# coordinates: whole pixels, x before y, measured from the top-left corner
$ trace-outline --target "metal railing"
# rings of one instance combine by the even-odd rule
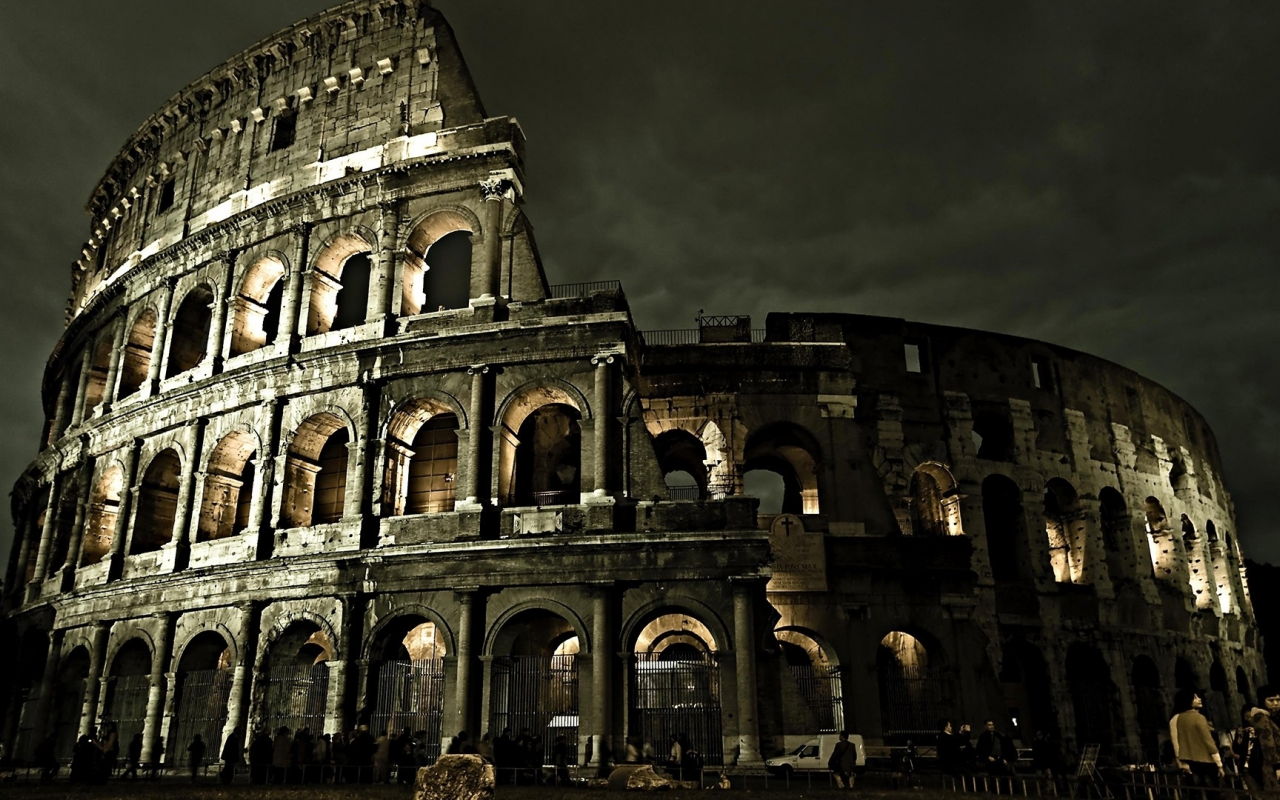
[[[622,289],[621,280],[598,281],[549,285],[550,299],[584,298],[596,293],[616,291],[621,293]]]
[[[702,489],[697,486],[675,486],[673,487],[668,487],[668,496],[671,501],[697,501],[703,499]]]
[[[695,328],[691,329],[665,329],[640,331],[640,336],[643,343],[649,346],[673,346],[694,345],[702,343],[703,328]],[[754,344],[764,343],[766,339],[766,329],[750,329],[750,342]],[[747,343],[743,341],[734,343]]]

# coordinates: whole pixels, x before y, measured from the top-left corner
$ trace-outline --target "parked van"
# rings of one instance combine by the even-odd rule
[[[829,758],[839,739],[838,734],[820,734],[795,748],[790,754],[766,760],[765,766],[771,773],[784,776],[797,771],[827,771]],[[859,771],[866,767],[866,758],[863,738],[859,735],[850,735],[849,740],[856,750],[856,764]]]

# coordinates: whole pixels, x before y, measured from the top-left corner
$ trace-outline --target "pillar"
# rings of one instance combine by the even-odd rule
[[[456,671],[455,714],[452,730],[445,730],[445,741],[450,736],[464,730],[469,732],[475,730],[475,717],[472,707],[472,681],[474,656],[472,643],[474,627],[474,616],[478,590],[461,590],[454,593],[459,606],[459,619],[456,646],[457,667]]]
[[[376,457],[374,450],[377,444],[380,387],[374,380],[363,384],[362,419],[353,439],[348,445],[350,455],[347,487],[344,505],[344,518],[359,519],[369,510],[371,494],[367,485],[368,466]]]
[[[23,591],[26,584],[26,577],[33,554],[32,542],[38,534],[35,524],[34,508],[29,508],[24,522],[16,560],[14,573],[8,586],[10,594],[19,605],[22,601],[21,591]]]
[[[194,527],[191,514],[194,491],[200,461],[202,457],[203,434],[207,423],[207,419],[199,418],[188,425],[185,442],[186,456],[177,502],[174,526],[175,545],[177,549],[175,571],[185,568],[188,562]]]
[[[149,682],[149,689],[143,735],[142,763],[150,763],[153,759],[161,737],[162,716],[166,706],[166,697],[172,694],[169,690],[167,675],[172,644],[175,615],[170,612],[160,612],[153,615],[158,627]],[[185,743],[168,742],[168,749],[172,752],[185,746]]]
[[[94,344],[91,340],[86,346],[81,358],[81,364],[74,402],[70,415],[69,427],[76,427],[83,421],[86,411],[85,406],[88,384],[92,367],[92,362],[94,354]]]
[[[93,458],[88,458],[82,466],[77,484],[79,490],[72,530],[68,544],[66,560],[62,566],[64,570],[64,578],[63,591],[69,591],[73,587],[68,583],[74,580],[74,574],[81,562],[85,526],[89,501],[93,491]]]
[[[116,395],[120,366],[126,345],[127,327],[127,320],[122,310],[117,316],[112,349],[109,359],[108,368],[103,393],[103,399],[100,407],[103,414],[107,413],[112,406]]]
[[[161,372],[167,349],[167,343],[170,327],[169,315],[173,297],[174,283],[172,279],[164,281],[164,287],[161,292],[151,356],[148,371],[145,397],[158,393]]]
[[[34,737],[36,745],[50,733],[52,719],[53,697],[57,680],[57,674],[60,662],[61,652],[65,631],[61,629],[55,629],[49,632],[49,642],[45,665],[40,684],[40,693],[37,700]]]
[[[593,415],[594,489],[593,494],[599,498],[608,494],[608,472],[610,453],[608,423],[611,417],[609,402],[610,365],[614,360],[613,356],[598,355],[591,360],[596,367],[594,378],[594,401],[595,407]]]
[[[230,307],[235,265],[238,253],[230,250],[225,256],[225,269],[213,310],[208,342],[207,351],[211,358],[212,370],[211,374],[221,374],[225,362],[224,347],[228,313]]]
[[[59,440],[67,426],[68,420],[69,405],[68,400],[70,395],[76,391],[76,386],[72,385],[72,374],[69,367],[62,377],[59,394],[54,411],[54,417],[51,428],[49,444],[53,444]]]
[[[480,504],[481,481],[484,421],[484,409],[485,377],[490,371],[488,366],[473,366],[468,369],[468,373],[471,377],[471,391],[468,413],[468,434],[466,456],[465,486],[463,487],[464,505],[474,507]]]
[[[108,580],[115,580],[121,577],[129,528],[129,522],[136,499],[136,485],[138,464],[142,443],[142,439],[135,439],[126,452],[120,501],[109,555]]]
[[[398,244],[399,212],[396,204],[390,203],[382,206],[378,233],[379,243],[379,252],[371,277],[371,289],[368,300],[367,321],[390,323],[394,320],[393,300],[397,279],[396,259]]]
[[[87,735],[94,726],[96,714],[101,696],[101,685],[111,622],[101,620],[94,623],[90,651],[90,667],[86,682],[84,699],[79,728],[77,736]]]
[[[591,766],[600,767],[602,754],[612,751],[612,723],[613,699],[612,685],[614,642],[612,621],[610,615],[612,594],[611,587],[599,586],[592,589],[592,604],[593,612],[591,646],[593,722]]]
[[[45,579],[56,524],[57,512],[60,505],[60,496],[62,488],[62,477],[60,473],[55,473],[49,487],[49,498],[36,559],[35,570],[31,584],[35,589],[35,597],[39,596],[39,586]]]
[[[756,643],[754,627],[753,600],[754,583],[750,582],[734,582],[733,588],[734,598],[735,654],[738,713],[739,746],[738,765],[760,763],[756,684]]]
[[[232,685],[228,697],[227,718],[221,739],[224,743],[238,728],[242,734],[240,738],[242,746],[247,746],[250,739],[248,734],[249,696],[255,660],[260,622],[261,604],[250,601],[240,605],[238,609],[241,640],[237,649],[238,657],[233,669]]]
[[[310,225],[305,223],[295,228],[295,244],[286,278],[286,286],[283,297],[281,317],[277,341],[282,354],[297,352],[299,340],[301,335],[303,276],[308,256]]]
[[[504,203],[506,199],[514,199],[514,187],[511,180],[493,176],[480,183],[480,190],[485,202],[483,226],[484,235],[481,258],[473,267],[470,292],[472,300],[481,299],[488,300],[497,297],[500,292],[501,258],[500,232]]]
[[[340,633],[339,652],[343,658],[327,662],[330,670],[329,685],[327,732],[334,733],[350,730],[353,708],[354,690],[361,637],[362,597],[348,593],[340,598],[342,610],[342,625]]]

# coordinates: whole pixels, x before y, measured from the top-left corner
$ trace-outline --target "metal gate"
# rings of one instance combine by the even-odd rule
[[[1145,686],[1135,686],[1134,692],[1140,741],[1142,745],[1144,759],[1150,764],[1159,764],[1161,759],[1160,746],[1160,735],[1168,731],[1168,722],[1166,718],[1163,691],[1157,687]]]
[[[288,727],[292,733],[307,727],[317,738],[324,730],[329,680],[329,670],[326,663],[312,665],[272,667],[266,676],[266,686],[263,697],[262,722],[273,734],[282,726]]]
[[[492,665],[491,710],[490,730],[498,734],[509,728],[517,738],[526,728],[531,735],[540,737],[543,765],[551,765],[555,737],[566,735],[571,759],[576,763],[578,748],[579,715],[578,696],[578,669],[575,655],[556,656],[512,656],[495,658]]]
[[[844,729],[843,699],[840,667],[835,667],[819,669],[812,666],[791,666],[790,670],[799,687],[800,692],[818,725],[819,732],[838,732]]]
[[[228,713],[228,702],[233,679],[233,669],[216,669],[179,673],[176,702],[176,718],[171,727],[170,741],[167,746],[171,752],[183,752],[198,733],[205,744],[205,764],[219,761],[222,736]]]
[[[64,682],[57,688],[55,725],[56,737],[55,752],[59,760],[69,760],[72,756],[78,736],[78,731],[85,699],[87,680],[82,679]]]
[[[415,734],[425,730],[426,750],[429,761],[434,762],[440,753],[444,691],[444,671],[442,658],[417,661],[400,660],[384,662],[379,666],[377,676],[377,699],[372,721],[372,729],[376,736],[387,730],[396,733],[406,728]]]
[[[656,755],[661,759],[668,751],[672,735],[680,739],[685,750],[697,750],[706,765],[723,765],[719,668],[716,656],[709,653],[664,661],[658,653],[636,653],[634,661],[630,723],[630,734],[646,746],[651,744]]]
[[[1069,682],[1074,710],[1074,716],[1076,727],[1076,740],[1079,746],[1090,744],[1101,744],[1103,754],[1108,753],[1112,740],[1111,685],[1102,682],[1076,679]]]
[[[906,667],[893,664],[881,666],[879,670],[880,698],[883,736],[915,737],[936,734],[938,720],[946,717],[941,675],[927,667]]]
[[[144,732],[150,686],[150,677],[146,675],[137,675],[112,678],[107,688],[107,701],[105,705],[104,721],[115,725],[122,754],[127,752],[127,747],[133,736]]]

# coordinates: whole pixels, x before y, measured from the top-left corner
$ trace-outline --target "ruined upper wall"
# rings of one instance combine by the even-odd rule
[[[302,21],[249,48],[178,92],[131,137],[106,173],[87,204],[93,218],[91,236],[74,268],[70,318],[78,314],[95,295],[131,268],[187,237],[252,207],[343,176],[469,144],[487,144],[484,132],[460,133],[484,121],[484,109],[444,16],[419,0],[357,0]],[[460,131],[452,140],[441,132]]]

